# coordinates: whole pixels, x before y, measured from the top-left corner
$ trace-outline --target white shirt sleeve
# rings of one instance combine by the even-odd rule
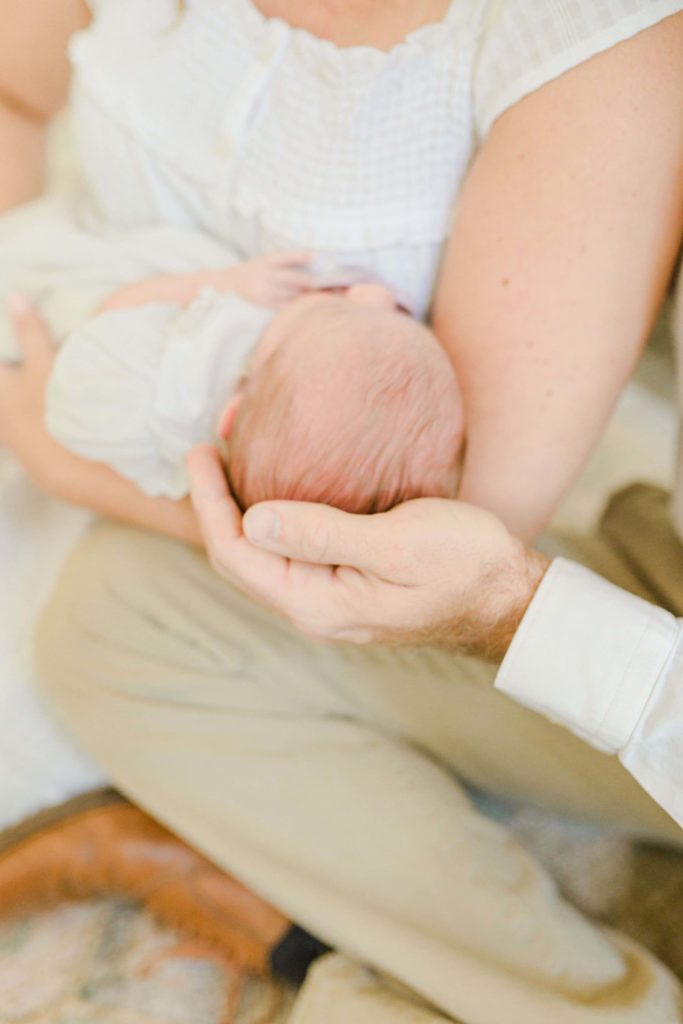
[[[558,558],[553,562],[528,609],[498,673],[495,686],[513,698],[565,726],[598,749],[617,754],[626,768],[679,824],[683,825],[683,622],[662,609],[624,591],[577,564]]]

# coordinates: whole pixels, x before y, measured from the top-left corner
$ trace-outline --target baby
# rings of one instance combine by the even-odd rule
[[[317,282],[302,264],[305,253],[283,253],[241,263],[221,245],[196,233],[168,227],[129,232],[107,231],[101,238],[73,224],[62,209],[52,221],[43,212],[24,263],[28,278],[13,273],[9,284],[34,293],[38,274],[38,302],[62,340],[46,393],[46,425],[57,441],[83,457],[108,464],[150,496],[183,497],[189,491],[184,457],[195,443],[228,439],[226,466],[232,489],[242,508],[269,497],[326,502],[353,512],[377,512],[412,497],[453,495],[456,461],[462,438],[462,411],[455,374],[431,331],[400,309],[389,288],[342,271]],[[81,288],[74,302],[74,280]]]
[[[243,509],[257,501],[275,497],[325,502],[353,512],[377,512],[415,496],[453,496],[455,464],[462,433],[462,417],[456,379],[444,352],[428,329],[398,309],[389,290],[377,284],[358,284],[334,293],[318,290],[295,297],[272,315],[233,295],[204,290],[183,312],[169,300],[182,297],[188,282],[183,277],[157,280],[115,296],[102,313],[64,342],[47,390],[47,424],[54,437],[72,450],[93,460],[107,462],[151,496],[182,497],[187,491],[184,459],[191,446],[199,441],[228,440],[226,468],[233,493]],[[251,264],[252,275],[284,276],[275,256],[270,264]],[[216,275],[191,275],[193,287],[216,282]],[[135,300],[148,299],[145,307],[123,308],[135,292]],[[150,303],[164,293],[165,303]]]

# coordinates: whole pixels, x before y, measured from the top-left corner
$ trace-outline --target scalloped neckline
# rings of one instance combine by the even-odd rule
[[[342,46],[326,38],[317,36],[308,29],[293,26],[278,16],[268,17],[259,9],[254,0],[240,0],[247,16],[263,30],[267,30],[270,26],[281,25],[308,45],[332,54],[338,59],[342,59],[348,55],[352,59],[354,55],[366,54],[377,60],[387,60],[400,52],[424,41],[425,37],[438,34],[447,29],[461,0],[450,0],[443,17],[436,21],[428,22],[406,34],[404,38],[385,50],[370,44],[354,44],[347,46]]]

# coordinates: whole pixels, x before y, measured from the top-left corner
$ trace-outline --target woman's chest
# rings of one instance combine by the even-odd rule
[[[426,25],[442,22],[447,15],[451,0],[316,0],[315,4],[307,0],[252,0],[255,7],[267,18],[279,18],[288,22],[292,27],[304,30],[321,39],[329,40],[339,47],[368,46],[387,52],[404,40],[406,36]]]
[[[72,116],[77,159],[86,188],[97,211],[115,224],[134,226],[162,221],[200,227],[250,251],[290,238],[315,250],[355,253],[401,245],[436,245],[447,235],[450,207],[472,152],[470,85],[471,45],[466,20],[424,26],[386,54],[367,46],[339,47],[262,14],[250,0],[193,0],[178,21],[176,0],[107,0],[91,29],[75,39],[72,50],[75,69]]]

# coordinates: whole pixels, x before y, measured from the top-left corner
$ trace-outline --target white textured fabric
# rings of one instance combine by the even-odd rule
[[[666,656],[666,661],[647,698],[631,736],[620,752],[621,761],[650,794],[683,826],[683,716],[683,622],[676,620],[676,631],[667,649],[661,644],[661,656]]]
[[[519,99],[591,56],[608,48],[682,9],[681,0],[494,0],[485,4],[486,11],[479,35],[480,47],[476,63],[474,96],[476,125],[479,138],[485,138],[496,118]]]
[[[557,557],[547,572],[503,662],[496,681],[497,688],[514,693],[524,704],[558,721],[607,753],[616,753],[628,744],[642,709],[665,666],[679,631],[675,618],[667,612],[619,588],[584,567]],[[544,638],[541,645],[536,640],[536,636]]]
[[[599,749],[618,754],[620,760],[652,796],[683,826],[683,623],[669,613],[609,583],[585,568],[560,558],[553,561],[526,614],[497,675],[495,687],[563,725]]]
[[[126,226],[165,222],[197,226],[251,254],[302,245],[330,255],[336,263],[363,263],[409,299],[420,317],[428,306],[454,200],[477,145],[500,112],[540,84],[681,7],[674,0],[453,0],[443,21],[418,29],[387,53],[365,46],[341,48],[276,19],[265,19],[250,0],[193,0],[179,20],[177,0],[120,0],[100,4],[93,26],[73,40],[71,51],[76,71],[73,95],[73,127],[78,159],[92,208],[108,221]]]
[[[151,276],[227,267],[237,262],[234,250],[197,232],[160,224],[135,230],[124,230],[85,218],[75,194],[49,196],[27,204],[0,218],[0,359],[17,355],[5,310],[5,298],[11,291],[21,290],[33,297],[58,343],[81,326],[103,300],[116,290]]]
[[[64,446],[91,461],[104,462],[135,484],[149,497],[183,498],[190,490],[184,458],[195,444],[215,442],[217,419],[246,370],[247,357],[274,315],[236,296],[205,289],[187,309],[160,303],[99,314],[68,338],[57,355],[46,392],[46,424],[52,436]]]

